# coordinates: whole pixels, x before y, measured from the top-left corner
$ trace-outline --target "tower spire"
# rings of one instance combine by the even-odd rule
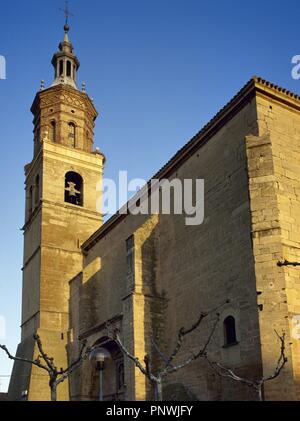
[[[70,29],[69,22],[69,17],[74,15],[70,12],[69,8],[68,1],[66,1],[65,8],[60,10],[65,14],[64,35],[64,39],[59,45],[59,51],[55,53],[52,59],[52,64],[55,70],[55,77],[52,86],[55,86],[59,84],[66,84],[73,87],[73,88],[77,89],[76,80],[77,72],[80,66],[80,62],[76,56],[73,52],[73,46],[69,40],[69,33]]]

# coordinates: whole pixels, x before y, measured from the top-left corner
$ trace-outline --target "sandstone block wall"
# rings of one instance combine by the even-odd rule
[[[175,345],[178,331],[182,326],[187,327],[196,321],[201,310],[210,310],[230,298],[231,304],[223,307],[222,319],[230,314],[236,317],[239,344],[230,348],[223,348],[224,343],[223,328],[221,322],[210,348],[211,355],[216,359],[236,369],[245,375],[258,375],[261,371],[256,284],[254,271],[251,235],[251,225],[245,136],[257,133],[255,101],[252,101],[230,121],[172,175],[179,178],[205,178],[205,222],[197,227],[187,227],[183,216],[176,215],[153,217],[129,215],[91,248],[84,260],[84,267],[88,267],[98,257],[101,261],[99,268],[80,288],[79,297],[79,332],[84,332],[118,314],[123,313],[122,332],[126,345],[142,360],[147,352],[154,358],[156,368],[160,364],[151,344],[151,335],[155,336],[165,354],[171,353]],[[168,395],[180,399],[179,393],[200,399],[249,399],[253,397],[247,388],[230,382],[220,382],[203,361],[199,361],[166,379],[164,389]],[[126,382],[130,388],[127,398],[144,399],[151,397],[151,389],[139,372],[126,359]],[[185,360],[192,351],[197,351],[209,333],[213,322],[212,318],[204,322],[200,330],[187,339],[177,359],[178,363]],[[126,241],[132,234],[135,239],[135,280],[128,285],[126,262]]]

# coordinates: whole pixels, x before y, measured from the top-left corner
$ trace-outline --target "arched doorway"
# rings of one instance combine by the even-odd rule
[[[106,337],[103,337],[94,344],[93,348],[98,346],[107,349],[111,356],[105,363],[103,374],[103,395],[104,401],[121,401],[125,400],[125,387],[126,389],[124,374],[124,357],[118,345],[113,341]],[[90,393],[92,400],[99,400],[99,372],[95,367],[92,371],[92,377]]]

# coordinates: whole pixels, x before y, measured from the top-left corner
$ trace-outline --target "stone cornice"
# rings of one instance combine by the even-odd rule
[[[42,209],[47,207],[47,205],[50,207],[58,207],[63,208],[67,211],[73,210],[78,214],[84,214],[84,216],[92,220],[98,220],[100,225],[102,222],[103,215],[97,211],[93,211],[88,209],[67,203],[55,202],[48,200],[42,198],[37,206],[28,220],[21,229],[22,231],[26,232],[30,227],[39,213]]]
[[[32,173],[35,167],[45,152],[50,155],[51,154],[55,157],[60,157],[65,162],[67,162],[67,156],[70,161],[77,162],[79,165],[87,167],[87,166],[95,170],[98,170],[101,175],[103,171],[103,166],[105,162],[106,158],[102,153],[96,152],[92,153],[86,152],[80,149],[71,149],[66,146],[57,143],[53,143],[50,141],[43,141],[40,149],[35,157],[31,163],[25,165],[25,176],[26,174],[25,184],[26,184]],[[84,160],[79,156],[83,154]],[[57,152],[59,148],[61,151]],[[88,160],[84,159],[86,158],[90,158]]]
[[[43,146],[41,150],[45,153],[44,154],[52,155],[57,158],[61,158],[65,163],[69,160],[77,163],[82,166],[86,167],[90,167],[90,169],[97,170],[102,173],[103,166],[105,161],[105,156],[101,153],[97,152],[91,153],[76,148],[72,149],[66,146],[56,143],[49,141],[43,141]],[[79,156],[83,154],[83,158]]]
[[[39,245],[34,251],[26,260],[21,270],[24,271],[24,270],[32,260],[38,253],[40,251],[43,249],[53,250],[57,250],[62,251],[66,253],[77,254],[81,255],[82,253],[80,249],[78,250],[65,249],[60,247],[58,247],[48,244],[41,244],[43,245]]]
[[[100,216],[99,223],[101,223],[101,219],[103,216],[101,213],[87,209],[84,207],[79,206],[67,203],[56,202],[44,199],[41,200],[42,204],[45,209],[47,205],[50,207],[59,207],[64,208],[68,211],[74,211],[78,214],[84,214],[85,218],[87,213],[88,214],[90,215],[90,219],[97,220]]]

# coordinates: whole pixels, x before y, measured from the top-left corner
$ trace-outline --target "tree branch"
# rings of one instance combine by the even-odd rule
[[[148,374],[147,369],[148,368],[144,368],[139,359],[130,353],[123,344],[119,336],[118,331],[119,330],[115,329],[112,339],[116,342],[122,351],[129,359],[133,361],[136,367],[152,382],[157,380],[155,376],[150,372]]]
[[[195,359],[196,359],[203,356],[205,353],[207,348],[210,343],[215,332],[217,326],[220,320],[220,315],[218,312],[216,315],[217,317],[214,324],[209,336],[204,346],[199,352],[196,356]]]
[[[82,363],[84,359],[83,357],[81,360],[77,360],[76,364],[74,363],[67,369],[63,371],[61,376],[56,380],[56,385],[58,385],[66,380],[73,372],[79,368]]]
[[[213,309],[208,312],[202,312],[197,320],[190,328],[186,329],[183,327],[179,330],[176,345],[170,357],[167,357],[160,349],[152,336],[151,340],[156,352],[159,354],[160,358],[164,361],[165,365],[164,369],[159,372],[155,376],[152,372],[152,368],[150,364],[150,359],[147,354],[144,359],[145,367],[143,366],[138,358],[130,353],[123,344],[120,338],[118,329],[112,330],[110,324],[106,324],[107,335],[109,339],[115,341],[124,355],[128,357],[148,380],[150,380],[155,386],[156,393],[160,390],[162,378],[168,374],[177,371],[186,366],[198,358],[205,356],[208,345],[209,345],[214,334],[218,323],[220,319],[219,313],[216,313],[217,317],[206,341],[203,347],[197,353],[190,356],[186,361],[181,364],[174,366],[172,362],[181,348],[184,337],[197,329],[205,317],[214,312],[215,312],[226,304],[230,302],[228,299],[224,303]],[[161,399],[161,392],[160,397]]]
[[[205,318],[210,314],[214,313],[215,312],[221,308],[226,304],[230,302],[228,298],[225,302],[213,309],[207,312],[201,312],[199,319],[188,329],[186,331],[184,327],[182,327],[179,331],[178,336],[177,343],[173,352],[168,360],[166,367],[170,366],[171,363],[174,359],[180,350],[182,345],[183,337],[187,335],[193,331],[197,329],[203,320]]]
[[[169,360],[167,356],[165,356],[158,346],[153,337],[151,337],[151,340],[152,344],[154,347],[156,351],[161,358],[165,363],[167,366]]]
[[[25,359],[27,358],[14,357],[9,351],[6,346],[2,345],[0,345],[0,347],[7,355],[9,359],[16,361],[28,363],[36,366],[45,370],[49,373],[50,372],[49,369],[40,362],[39,358],[35,360]]]
[[[145,367],[147,375],[147,376],[150,380],[151,374],[151,368],[150,359],[149,355],[145,355],[144,359]]]
[[[40,337],[35,334],[34,339],[37,344],[40,354],[36,360],[31,360],[23,358],[15,357],[11,355],[6,346],[0,344],[0,348],[4,351],[11,360],[18,361],[28,363],[34,365],[47,371],[50,378],[49,383],[51,390],[51,399],[56,401],[56,390],[58,385],[66,380],[70,375],[74,371],[78,368],[84,359],[86,359],[90,352],[90,348],[87,348],[84,354],[84,350],[86,346],[86,341],[83,342],[80,351],[79,356],[68,368],[64,370],[58,371],[54,364],[54,359],[49,357],[44,351]],[[40,360],[41,358],[45,361],[46,365],[43,365]]]
[[[212,369],[221,377],[231,378],[233,380],[241,382],[247,385],[256,389],[256,390],[260,390],[263,384],[268,381],[272,380],[279,376],[280,373],[287,361],[288,361],[285,355],[285,333],[281,336],[274,330],[279,339],[281,343],[281,351],[280,356],[278,360],[277,365],[273,374],[269,376],[256,380],[250,380],[243,378],[239,376],[230,369],[226,367],[219,363],[211,361],[205,353],[204,357],[209,364]]]
[[[278,334],[276,330],[275,331],[275,332],[277,336],[281,343],[281,351],[280,356],[278,360],[277,365],[273,374],[269,376],[265,377],[263,377],[262,381],[265,382],[272,380],[278,377],[279,376],[281,371],[284,367],[288,360],[286,356],[285,355],[285,333],[281,336]]]
[[[87,348],[85,354],[86,355],[83,355],[84,351],[85,350],[87,341],[86,340],[82,342],[82,343],[79,355],[77,359],[67,368],[66,369],[59,372],[58,373],[59,375],[63,375],[73,369],[74,366],[76,366],[84,360],[86,359],[90,351],[90,348]]]
[[[221,377],[228,378],[230,378],[236,381],[239,381],[248,385],[249,386],[257,388],[256,387],[256,383],[238,376],[230,369],[221,365],[220,363],[209,361],[211,360],[205,354],[204,357],[209,364],[212,369]]]
[[[164,375],[175,372],[185,367],[197,359],[206,355],[206,350],[208,346],[210,343],[220,319],[220,315],[218,313],[217,315],[217,319],[216,319],[212,329],[204,346],[197,354],[194,354],[186,360],[186,361],[179,365],[170,367],[170,366],[166,367],[164,371],[163,370],[162,375]]]
[[[34,335],[34,338],[36,342],[40,353],[42,357],[52,373],[55,372],[57,372],[57,368],[55,366],[53,362],[53,358],[49,358],[47,354],[44,352],[41,340],[39,336],[40,335]]]

